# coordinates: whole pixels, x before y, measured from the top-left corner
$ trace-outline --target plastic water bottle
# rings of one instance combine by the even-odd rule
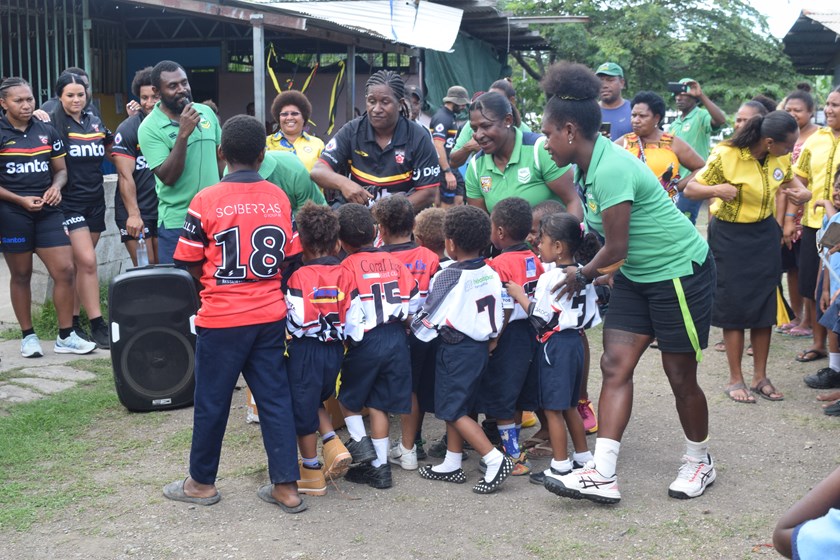
[[[148,253],[145,241],[142,232],[141,234],[138,243],[136,251],[137,267],[144,267],[149,265]]]

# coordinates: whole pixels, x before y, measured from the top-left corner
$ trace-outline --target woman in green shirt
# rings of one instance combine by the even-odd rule
[[[602,366],[603,380],[598,409],[599,427],[593,462],[568,473],[546,473],[545,488],[561,496],[589,499],[601,503],[617,503],[620,499],[615,470],[621,439],[631,416],[633,393],[633,372],[641,356],[655,337],[662,353],[662,364],[672,389],[687,444],[679,474],[669,488],[669,496],[685,499],[700,496],[717,475],[708,448],[708,409],[705,396],[696,379],[697,365],[708,339],[715,270],[707,244],[675,206],[648,167],[629,152],[600,135],[599,78],[583,65],[563,62],[549,68],[542,87],[550,98],[544,110],[542,130],[546,137],[545,146],[558,166],[577,164],[576,178],[583,191],[586,224],[606,239],[602,248],[585,267],[567,266],[565,280],[556,286],[559,298],[573,296],[594,280],[609,281],[604,275],[614,275],[609,311],[604,321]]]

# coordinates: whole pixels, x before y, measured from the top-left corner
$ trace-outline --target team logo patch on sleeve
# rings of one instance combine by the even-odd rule
[[[403,164],[405,159],[405,152],[402,150],[395,150],[395,160],[397,164]]]
[[[441,123],[440,123],[435,127],[435,131],[439,132],[443,132],[444,130],[444,125]]]
[[[326,144],[325,149],[327,151],[335,149],[337,144],[334,137]]]
[[[481,176],[480,179],[480,187],[482,192],[487,193],[489,192],[492,186],[492,178],[488,176]]]
[[[122,142],[123,137],[122,137],[121,133],[118,132],[115,136],[114,139],[114,143],[117,144],[121,144]]]
[[[773,176],[774,180],[779,181],[781,181],[784,177],[784,173],[779,167],[775,168],[773,172]]]

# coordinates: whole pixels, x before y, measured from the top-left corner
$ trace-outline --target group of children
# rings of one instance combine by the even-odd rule
[[[308,202],[295,216],[295,233],[289,232],[283,214],[288,205],[241,204],[241,217],[192,205],[175,260],[198,268],[195,256],[203,252],[201,278],[205,288],[197,322],[202,327],[202,312],[213,305],[210,299],[226,292],[231,310],[259,284],[282,292],[282,308],[270,305],[279,309],[287,334],[281,376],[287,377],[291,406],[285,417],[297,436],[300,461],[285,442],[273,468],[271,438],[291,436],[290,427],[277,428],[279,400],[260,394],[267,381],[249,382],[259,410],[272,484],[259,489],[259,497],[293,513],[306,507],[297,493],[323,495],[327,480],[341,477],[377,488],[392,487],[391,463],[408,470],[418,469],[418,438],[424,412],[432,412],[446,423],[446,452],[441,464],[420,468],[419,475],[430,480],[464,483],[467,477],[461,466],[465,441],[479,454],[484,475],[472,488],[478,494],[495,492],[508,476],[531,472],[518,440],[522,409],[544,411],[553,453],[549,469],[531,475],[531,481],[552,488],[552,480],[591,460],[577,406],[584,366],[583,330],[601,321],[593,286],[558,298],[556,286],[564,281],[564,266],[589,261],[600,245],[571,214],[549,212],[539,220],[538,248],[527,244],[535,220],[528,202],[512,197],[495,205],[492,215],[472,206],[425,210],[416,216],[406,196],[393,196],[379,201],[372,208],[348,203],[336,210]],[[163,493],[172,499],[205,504],[218,502],[214,472],[196,481],[192,458],[190,477],[167,486]],[[241,128],[257,128],[243,116],[225,123],[221,151],[234,151],[238,169],[259,167],[261,150],[244,157]],[[202,340],[221,322],[205,323],[199,334],[196,366],[197,400],[214,364],[204,354],[226,352],[224,347],[205,347]],[[337,398],[350,438],[342,444],[322,403],[335,392],[338,380]],[[233,192],[259,177],[249,171],[230,174],[209,192]],[[393,447],[389,445],[389,414],[401,414],[402,437]],[[476,420],[478,412],[497,420],[498,446]],[[201,434],[208,410],[197,401],[194,434]],[[238,354],[257,351],[236,333],[231,333]],[[227,245],[236,227],[237,250],[220,251],[218,244]],[[297,461],[296,489],[288,473],[291,461]],[[206,441],[194,435],[192,457]],[[575,448],[571,459],[567,453],[567,428]],[[317,432],[321,434],[323,463],[317,457]],[[211,446],[217,467],[221,440]],[[367,409],[371,435],[366,430],[362,414]],[[228,417],[223,405],[212,414]],[[484,257],[492,242],[494,258]],[[243,282],[252,286],[236,294]],[[261,421],[268,411],[270,426]],[[281,260],[286,263],[279,283]]]

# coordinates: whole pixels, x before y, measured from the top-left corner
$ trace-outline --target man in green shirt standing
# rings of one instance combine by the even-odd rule
[[[704,160],[708,159],[710,151],[710,139],[712,134],[720,130],[726,121],[726,114],[704,94],[698,82],[690,78],[682,78],[679,83],[686,85],[687,91],[675,94],[676,105],[681,114],[670,126],[669,132],[687,142]],[[680,195],[677,200],[677,207],[689,218],[691,222],[695,223],[703,200],[691,200]],[[692,172],[681,166],[680,171],[680,177],[685,177]]]
[[[199,190],[219,182],[224,162],[218,159],[217,151],[221,138],[221,130],[215,113],[207,106],[192,102],[191,90],[185,70],[176,62],[166,60],[158,63],[152,70],[152,85],[161,98],[150,114],[145,118],[138,131],[138,139],[149,168],[154,172],[158,199],[158,240],[159,260],[161,264],[171,263],[191,200]]]

